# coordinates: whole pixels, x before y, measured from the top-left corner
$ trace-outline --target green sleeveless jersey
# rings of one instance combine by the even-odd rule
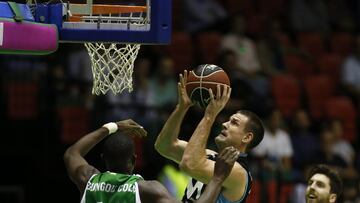
[[[139,175],[131,175],[123,174],[108,172],[97,174],[91,177],[88,182],[86,187],[82,198],[81,203],[141,203],[140,198],[137,181],[144,179]]]

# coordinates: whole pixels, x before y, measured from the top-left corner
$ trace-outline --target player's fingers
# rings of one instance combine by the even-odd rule
[[[139,133],[140,137],[146,137],[147,135],[147,131],[143,129],[141,129]]]
[[[180,82],[182,86],[184,83],[184,79],[183,74],[179,74]]]
[[[211,88],[209,88],[208,92],[209,90],[209,95],[211,100],[214,100],[214,96],[213,92]]]
[[[188,74],[187,70],[184,70],[184,81],[186,84],[187,80]]]
[[[227,97],[230,98],[231,93],[232,89],[229,85],[228,88]]]
[[[229,159],[229,161],[234,162],[237,160],[240,154],[241,153],[237,150],[235,150],[235,151],[231,153],[231,155]]]
[[[138,137],[143,137],[147,136],[147,131],[141,126],[139,126],[139,127],[135,129],[135,132]]]
[[[182,96],[183,92],[182,90],[183,90],[182,86],[180,82],[179,81],[177,85],[178,89],[178,98],[179,100]]]
[[[220,154],[221,157],[225,159],[227,159],[235,149],[235,148],[231,146],[232,147],[226,147]]]
[[[131,119],[129,119],[129,121],[132,125],[142,127],[140,124],[135,121]]]
[[[222,94],[222,98],[225,98],[227,94],[228,90],[227,85],[222,85],[222,90],[223,88]]]
[[[219,99],[221,98],[221,87],[218,83],[217,88],[217,93],[216,98]]]

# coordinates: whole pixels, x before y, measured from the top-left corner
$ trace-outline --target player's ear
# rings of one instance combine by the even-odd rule
[[[137,155],[135,154],[134,153],[129,161],[131,165],[135,165]]]
[[[337,199],[337,195],[335,193],[331,193],[329,198],[329,202],[331,203],[335,203]]]
[[[253,133],[252,132],[248,132],[248,134],[247,132],[243,138],[242,137],[242,142],[247,144],[251,142],[253,139]]]

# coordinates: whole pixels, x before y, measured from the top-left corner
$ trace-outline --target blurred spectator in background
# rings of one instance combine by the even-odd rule
[[[253,153],[254,157],[260,158],[263,169],[263,177],[265,181],[268,179],[274,179],[287,180],[290,178],[289,175],[292,169],[291,159],[293,155],[293,149],[290,138],[289,134],[282,128],[283,121],[281,113],[278,109],[273,109],[269,116],[267,120],[264,137],[263,141],[259,145],[258,147],[254,148]]]
[[[356,106],[359,107],[360,97],[360,35],[357,35],[354,47],[354,52],[350,55],[346,57],[342,66],[342,81],[343,85],[345,88],[345,90],[353,100],[354,101]]]
[[[149,99],[150,105],[157,108],[161,108],[172,107],[177,101],[177,81],[175,77],[174,63],[173,59],[167,56],[163,56],[159,58],[158,64],[155,71],[152,75],[149,82],[149,86],[152,92]]]
[[[241,15],[236,15],[232,20],[230,27],[229,33],[224,36],[221,42],[221,50],[231,50],[235,55],[236,59],[236,63],[232,68],[232,78],[235,78],[235,80],[240,80],[243,85],[249,90],[245,94],[251,101],[247,103],[252,105],[255,107],[248,107],[252,110],[262,106],[263,104],[262,100],[268,96],[269,92],[269,88],[268,79],[263,75],[263,71],[257,54],[256,45],[253,40],[249,38],[245,35],[246,25],[245,18]],[[262,113],[256,112],[260,114]]]
[[[312,164],[315,162],[317,154],[320,150],[320,142],[318,138],[315,133],[311,131],[310,126],[311,128],[311,122],[308,113],[305,109],[300,109],[295,112],[292,123],[291,130],[291,140],[294,151],[294,155],[292,160],[293,166],[296,171],[298,176],[298,180],[301,180],[304,170],[307,166]]]
[[[352,6],[348,0],[329,0],[327,3],[328,10],[330,23],[333,31],[342,31],[351,32],[355,31],[356,27],[356,26],[353,14],[351,11],[350,7]]]
[[[360,203],[360,190],[359,192],[360,179],[357,173],[357,176],[353,177],[344,177],[343,180],[344,184],[343,193],[343,203]]]
[[[230,111],[228,112],[232,112],[242,108],[244,108],[245,103],[248,98],[248,94],[251,90],[249,86],[237,77],[237,58],[236,54],[233,50],[225,49],[220,52],[219,56],[218,65],[225,70],[231,82],[232,92],[231,97],[225,109]]]
[[[323,0],[291,0],[290,7],[290,27],[291,25],[294,32],[312,31],[316,31],[326,33],[330,30],[329,22],[329,18],[327,9],[326,5]]]
[[[329,128],[332,132],[333,136],[333,144],[332,149],[333,153],[339,156],[344,160],[346,161],[347,165],[347,166],[352,167],[354,166],[355,156],[355,151],[352,146],[347,140],[343,138],[343,126],[341,120],[336,119],[332,119],[329,124]]]
[[[343,169],[346,168],[347,164],[345,160],[340,156],[334,153],[332,149],[333,149],[334,139],[334,134],[329,128],[325,127],[321,130],[320,134],[321,140],[321,152],[317,154],[316,158],[317,158],[316,162],[314,163],[318,163],[330,165],[339,168]]]
[[[184,14],[185,13],[183,22],[184,24],[184,30],[188,32],[196,32],[208,29],[212,27],[219,26],[219,23],[224,20],[227,16],[225,9],[215,0],[184,0],[183,3]]]
[[[106,96],[106,102],[109,107],[107,111],[106,119],[107,121],[119,119],[124,119],[130,117],[136,119],[139,123],[145,127],[149,126],[145,124],[151,119],[147,116],[152,113],[146,111],[149,106],[150,95],[152,90],[149,85],[149,72],[152,65],[150,59],[145,57],[141,58],[141,57],[135,61],[134,68],[134,85],[133,83],[134,90],[133,92],[123,91],[121,94],[115,95],[110,91]],[[145,113],[147,115],[142,115]]]
[[[282,30],[281,22],[277,20],[271,20],[268,22],[266,32],[263,32],[262,37],[258,40],[257,47],[258,54],[260,63],[266,75],[272,75],[280,72],[284,72],[285,67],[284,62],[284,54],[287,48],[285,43],[291,43],[289,42],[283,42],[279,40],[282,38],[285,40],[287,39],[285,34]]]
[[[68,76],[73,79],[89,83],[91,84],[92,82],[92,77],[91,60],[89,55],[83,44],[79,44],[74,47],[73,48],[68,57],[67,65],[68,71]]]
[[[342,123],[340,120],[335,119],[330,121],[329,128],[332,132],[334,137],[332,148],[333,154],[337,155],[343,159],[346,163],[346,167],[341,170],[342,176],[344,180],[344,202],[349,202],[354,203],[358,197],[359,199],[357,184],[359,180],[359,173],[354,166],[355,164],[355,151],[351,144],[346,140],[342,138],[343,134],[343,130]]]
[[[246,27],[246,22],[244,16],[238,15],[233,17],[229,33],[224,36],[221,43],[221,48],[231,50],[236,54],[237,68],[239,74],[247,76],[252,76],[257,74],[257,73],[261,72],[261,68],[258,56],[257,55],[256,46],[254,42],[249,38],[245,35]]]

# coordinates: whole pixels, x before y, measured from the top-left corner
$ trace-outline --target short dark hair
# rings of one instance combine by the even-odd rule
[[[133,140],[128,136],[120,132],[111,135],[104,141],[103,148],[103,156],[106,166],[107,170],[109,170],[115,172],[124,172],[122,173],[128,172],[128,167],[129,161],[132,161],[135,152],[135,148]]]
[[[240,110],[236,112],[239,113],[247,117],[248,119],[244,129],[247,132],[252,132],[253,134],[253,138],[246,148],[248,150],[253,148],[257,146],[262,140],[264,136],[264,126],[260,118],[254,113],[250,111],[246,110]]]
[[[326,165],[322,164],[321,164],[314,166],[309,172],[307,180],[309,181],[313,175],[318,174],[322,174],[326,176],[330,179],[330,191],[331,193],[335,193],[339,199],[339,197],[342,191],[343,184],[338,172],[330,167]]]

